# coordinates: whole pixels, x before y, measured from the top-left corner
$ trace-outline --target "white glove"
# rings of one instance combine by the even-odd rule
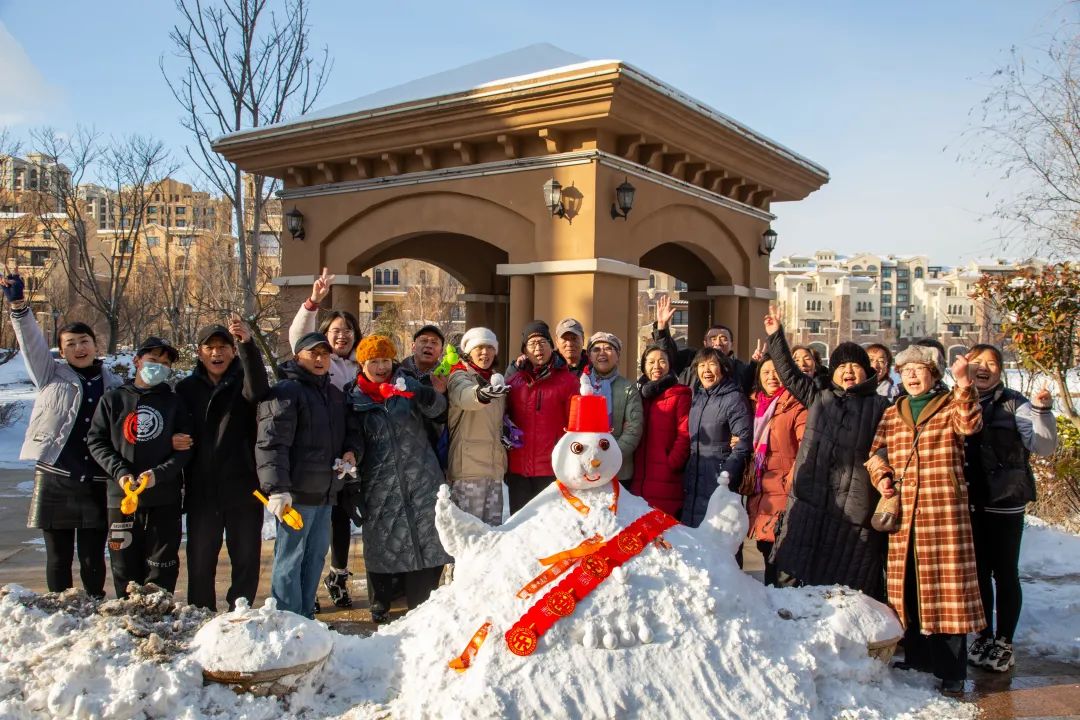
[[[355,465],[343,459],[339,458],[335,460],[332,470],[336,472],[339,479],[341,479],[348,475],[355,479],[357,476],[357,470]]]
[[[275,516],[280,521],[284,522],[284,514],[287,508],[291,507],[292,501],[292,497],[290,493],[274,493],[269,496],[267,504],[267,508],[271,514]]]
[[[156,479],[153,470],[147,470],[140,474],[139,479],[140,483],[144,476],[147,480],[146,489],[152,488],[156,483]]]

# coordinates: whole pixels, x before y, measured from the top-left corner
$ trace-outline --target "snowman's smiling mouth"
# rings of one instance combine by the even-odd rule
[[[599,482],[601,478],[601,473],[587,473],[583,473],[583,478],[588,482],[592,483]]]

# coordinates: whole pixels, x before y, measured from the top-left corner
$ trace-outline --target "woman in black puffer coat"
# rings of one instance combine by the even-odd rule
[[[803,585],[844,584],[877,598],[883,596],[883,568],[886,536],[870,528],[870,520],[879,498],[864,466],[880,420],[890,401],[877,393],[877,381],[865,349],[849,341],[836,346],[830,357],[831,377],[808,377],[795,366],[777,314],[773,310],[765,319],[769,353],[785,388],[808,409],[805,434],[798,452],[790,497],[781,522],[772,558],[778,569]]]
[[[749,456],[752,437],[752,422],[746,398],[743,394],[730,358],[714,348],[703,348],[694,358],[694,367],[700,384],[694,388],[689,417],[690,454],[684,477],[685,496],[680,520],[686,525],[696,528],[703,521],[709,500],[717,487],[720,474],[725,471],[729,473],[729,489],[737,489],[746,461]],[[732,439],[737,440],[733,448]]]

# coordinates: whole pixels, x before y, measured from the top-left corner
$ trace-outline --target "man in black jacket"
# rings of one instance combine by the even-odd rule
[[[671,360],[673,371],[678,377],[681,384],[694,388],[700,385],[693,360],[698,350],[689,347],[680,349],[671,334],[670,323],[676,312],[670,297],[662,294],[656,301],[657,317],[653,331],[653,342],[665,349]],[[703,340],[703,346],[716,348],[726,357],[731,360],[733,367],[733,377],[744,392],[749,393],[753,385],[756,369],[753,364],[744,362],[734,354],[734,339],[732,330],[724,324],[714,324],[707,330]]]
[[[180,445],[193,446],[194,457],[186,473],[184,508],[187,514],[188,603],[216,611],[215,577],[223,533],[231,564],[231,585],[225,597],[231,610],[240,596],[254,603],[260,570],[263,506],[252,494],[259,487],[254,455],[256,436],[256,405],[270,389],[266,370],[249,328],[236,316],[231,317],[229,328],[214,324],[200,329],[197,338],[198,363],[191,375],[177,384],[176,390],[190,411],[194,437],[181,436]]]
[[[355,466],[356,458],[352,452],[342,453],[345,446],[345,400],[342,391],[329,382],[331,344],[322,333],[309,333],[298,339],[294,347],[294,358],[280,366],[284,379],[275,385],[258,405],[258,434],[255,450],[257,472],[262,489],[269,497],[268,509],[279,519],[270,591],[279,608],[313,618],[316,593],[330,542],[330,513],[345,483],[345,476],[334,471],[335,460],[341,458]],[[294,530],[284,524],[284,515],[290,507],[302,515],[302,529]]]
[[[172,435],[190,433],[189,417],[183,402],[166,382],[178,354],[177,350],[161,338],[149,337],[137,348],[135,362],[136,376],[134,381],[106,393],[98,404],[88,435],[87,446],[92,456],[108,476],[107,493],[110,561],[117,597],[126,597],[128,582],[153,583],[171,592],[175,590],[178,571],[178,554],[181,537],[181,505],[182,471],[190,455],[190,450],[173,450]],[[124,514],[120,506],[125,494],[121,484],[139,485],[145,478],[146,488],[138,497],[138,506],[133,514]]]

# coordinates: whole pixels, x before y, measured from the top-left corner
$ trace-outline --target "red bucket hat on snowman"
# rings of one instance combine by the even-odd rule
[[[594,390],[587,375],[582,375],[580,394],[571,397],[570,403],[568,424],[564,431],[569,432],[611,433],[612,429],[608,417],[607,401],[604,397],[594,394]]]

